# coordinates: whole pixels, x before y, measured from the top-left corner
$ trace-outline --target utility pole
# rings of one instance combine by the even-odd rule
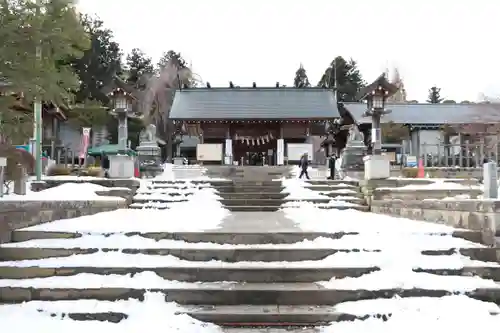
[[[35,143],[33,148],[35,157],[35,172],[37,181],[41,181],[42,171],[42,102],[40,96],[36,96],[34,102],[34,137]],[[42,55],[41,41],[38,41],[36,49],[36,53],[37,69],[41,65]],[[37,8],[37,16],[41,15],[40,8],[42,4],[42,0],[36,0]]]

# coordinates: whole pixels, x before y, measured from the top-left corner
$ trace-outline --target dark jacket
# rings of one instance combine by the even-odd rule
[[[330,156],[329,161],[329,168],[335,168],[336,157],[334,156]]]
[[[303,170],[307,170],[309,164],[308,159],[308,158],[303,156],[301,159],[300,164],[300,165]]]

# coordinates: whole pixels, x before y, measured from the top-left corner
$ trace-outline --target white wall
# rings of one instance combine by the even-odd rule
[[[443,144],[444,140],[444,136],[441,130],[420,130],[419,132],[420,150],[420,154],[428,154],[437,155],[439,154],[444,155],[444,149]]]

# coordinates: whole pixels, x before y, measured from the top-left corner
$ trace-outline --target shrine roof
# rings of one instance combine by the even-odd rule
[[[340,117],[336,102],[333,93],[329,90],[321,88],[192,88],[188,89],[177,90],[175,96],[170,113],[170,118],[174,120],[206,120],[237,119],[241,120],[268,119],[276,120],[285,119],[330,119]]]
[[[500,122],[500,104],[453,104],[443,103],[437,104],[415,103],[401,103],[397,104],[387,104],[386,109],[393,111],[383,116],[381,122],[386,123],[391,122],[399,124],[429,124],[440,125],[445,124],[488,123],[496,123]],[[344,103],[345,108],[349,111],[357,123],[371,123],[371,117],[363,117],[363,114],[366,110],[366,104],[362,103]]]

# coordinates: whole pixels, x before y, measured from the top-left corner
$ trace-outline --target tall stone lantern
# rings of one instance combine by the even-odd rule
[[[109,114],[113,115],[118,121],[118,142],[119,150],[123,152],[127,151],[128,147],[128,118],[136,117],[132,110],[133,101],[134,99],[131,95],[121,88],[116,88],[110,93],[113,107]]]
[[[109,113],[118,119],[118,154],[116,155],[108,156],[110,164],[109,174],[111,178],[132,178],[135,174],[135,159],[128,154],[130,150],[128,143],[128,118],[135,118],[139,117],[133,110],[133,103],[135,99],[130,93],[119,87],[116,87],[110,94],[113,107]]]
[[[395,85],[389,82],[383,73],[372,83],[360,91],[357,99],[366,101],[367,109],[363,116],[366,117],[371,117],[372,122],[371,137],[372,154],[364,157],[365,169],[365,179],[384,179],[390,177],[390,162],[387,157],[381,155],[381,146],[382,142],[381,129],[381,117],[391,112],[385,108],[385,104],[388,98],[395,94],[399,88]]]

